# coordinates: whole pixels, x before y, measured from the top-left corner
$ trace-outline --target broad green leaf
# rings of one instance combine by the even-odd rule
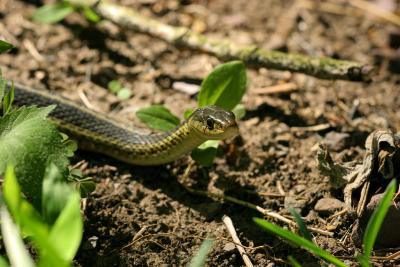
[[[62,139],[55,126],[46,119],[47,114],[54,108],[54,106],[44,108],[28,107],[23,107],[13,111],[0,118],[0,174],[4,172],[7,164],[10,163],[15,166],[15,172],[21,186],[23,192],[33,203],[36,208],[40,211],[42,187],[42,182],[47,164],[52,161],[63,173],[68,171],[66,167],[68,163],[67,152],[63,144]]]
[[[143,108],[136,112],[136,116],[144,123],[149,127],[155,129],[163,131],[168,131],[173,129],[179,125],[180,121],[177,117],[172,114],[168,109],[163,106],[159,105],[154,105],[149,107]]]
[[[9,259],[13,267],[35,267],[34,263],[25,246],[22,240],[18,227],[14,223],[6,207],[3,204],[0,209],[1,229],[1,233],[3,238],[7,253]]]
[[[96,23],[100,21],[100,17],[89,7],[85,6],[81,7],[83,8],[83,13],[87,20],[91,21],[92,22]]]
[[[37,22],[45,23],[50,24],[58,22],[62,20],[67,16],[73,12],[74,12],[74,8],[68,3],[63,2],[59,2],[59,3],[45,5],[36,10],[37,11],[33,14],[32,19]]]
[[[190,261],[189,267],[201,267],[205,266],[205,263],[207,259],[207,256],[211,250],[214,242],[212,239],[205,239],[202,243],[198,252],[196,256],[192,258],[191,263]]]
[[[43,181],[42,200],[42,215],[48,224],[53,224],[65,206],[73,191],[72,187],[66,181],[55,165],[51,163],[46,169],[45,174]]]
[[[254,222],[260,226],[264,229],[273,233],[301,247],[310,251],[310,252],[332,264],[339,267],[348,267],[347,265],[326,251],[317,246],[310,241],[295,234],[289,231],[275,225],[269,222],[259,218],[253,218]]]
[[[291,208],[290,207],[290,212],[294,218],[299,228],[299,230],[302,236],[308,240],[312,242],[312,237],[305,224],[301,217],[296,211],[295,209]]]
[[[370,218],[366,228],[365,233],[363,237],[364,253],[365,259],[369,260],[375,241],[388,210],[390,206],[395,192],[396,186],[396,181],[397,180],[393,179],[388,186],[383,197],[379,203],[377,208],[374,211]]]
[[[209,105],[214,105],[231,110],[239,103],[246,90],[247,77],[246,76],[246,70],[244,64],[240,61],[232,61],[218,66],[208,75],[202,83],[199,95],[199,106],[201,107]]]
[[[208,140],[199,146],[199,147],[192,151],[191,156],[193,159],[201,165],[206,167],[211,166],[213,162],[216,155],[219,142],[218,140]]]
[[[0,53],[3,53],[13,48],[15,47],[9,43],[6,42],[2,40],[0,40]]]
[[[83,228],[83,223],[80,211],[80,198],[79,194],[75,191],[70,197],[68,202],[53,226],[50,231],[50,240],[62,258],[67,261],[71,261],[74,257],[79,247],[82,238]]]

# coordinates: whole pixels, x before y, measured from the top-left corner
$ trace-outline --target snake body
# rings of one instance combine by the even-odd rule
[[[211,106],[200,108],[194,111],[190,117],[173,130],[163,133],[148,135],[140,135],[132,129],[124,126],[103,115],[82,107],[72,102],[42,90],[38,90],[19,84],[15,84],[14,106],[22,106],[35,105],[41,107],[52,105],[57,105],[50,114],[50,119],[65,133],[78,142],[79,148],[104,154],[127,163],[138,165],[155,165],[164,164],[175,160],[188,153],[207,140],[227,139],[234,136],[239,132],[233,113],[215,106]]]

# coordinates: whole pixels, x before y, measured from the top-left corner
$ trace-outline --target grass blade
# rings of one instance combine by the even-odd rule
[[[388,186],[383,197],[375,210],[372,215],[368,223],[363,239],[364,251],[364,255],[367,260],[369,260],[375,241],[388,210],[395,192],[396,184],[395,178],[393,179]]]
[[[293,256],[289,256],[288,259],[292,265],[292,266],[297,267],[302,267],[302,266]]]
[[[253,218],[256,224],[260,226],[264,229],[273,233],[285,239],[290,241],[295,244],[310,251],[312,253],[328,262],[333,264],[338,267],[349,267],[337,258],[332,255],[328,252],[320,248],[314,244],[310,241],[291,232],[282,228],[262,219],[258,218]]]
[[[305,224],[301,217],[296,211],[296,210],[292,208],[291,207],[290,212],[294,218],[299,228],[299,230],[302,236],[307,239],[307,240],[312,241],[312,237]]]
[[[211,239],[207,239],[203,241],[198,252],[196,256],[192,258],[191,263],[190,261],[189,267],[203,267],[207,258],[208,253],[211,251],[213,244],[213,240]]]

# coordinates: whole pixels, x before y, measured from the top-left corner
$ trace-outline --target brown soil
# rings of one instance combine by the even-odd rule
[[[252,217],[263,217],[258,212],[232,203],[218,201],[190,193],[183,184],[196,189],[223,193],[288,216],[287,206],[296,206],[310,226],[325,229],[330,225],[336,235],[331,238],[315,234],[315,242],[337,256],[351,259],[357,249],[350,241],[340,242],[354,221],[353,216],[321,217],[314,209],[315,204],[321,197],[330,196],[343,200],[342,192],[332,189],[327,179],[318,173],[315,160],[317,145],[332,131],[350,134],[347,142],[339,147],[333,146],[335,159],[347,161],[362,158],[365,139],[368,134],[378,128],[400,129],[400,121],[398,89],[400,66],[398,50],[400,46],[400,31],[394,26],[352,7],[326,10],[302,8],[293,4],[297,1],[261,0],[215,0],[179,1],[175,0],[149,1],[123,0],[119,3],[137,8],[143,13],[173,25],[183,25],[217,38],[228,38],[240,44],[255,44],[263,47],[318,56],[328,56],[373,64],[378,69],[374,81],[368,84],[339,81],[326,81],[303,75],[264,69],[248,69],[248,90],[243,101],[248,114],[240,121],[241,136],[222,146],[219,157],[211,168],[192,167],[188,176],[183,177],[190,160],[184,159],[167,166],[147,168],[126,165],[99,155],[79,152],[73,163],[83,161],[80,166],[84,173],[94,178],[97,184],[96,189],[84,202],[85,228],[83,241],[75,263],[79,266],[186,266],[206,237],[212,237],[216,240],[207,262],[209,266],[243,266],[243,261],[237,250],[228,243],[231,239],[221,219],[224,214],[230,216],[252,262],[257,266],[281,266],[287,264],[287,255],[292,255],[306,266],[318,266],[322,263],[312,256],[259,229],[252,221]],[[24,1],[2,0],[0,4],[0,36],[18,47],[7,54],[0,55],[0,66],[5,77],[38,88],[46,88],[82,104],[80,92],[85,94],[93,107],[127,123],[141,125],[134,114],[137,109],[153,104],[163,104],[177,114],[196,106],[195,98],[171,88],[172,81],[183,81],[197,84],[220,62],[215,57],[179,48],[148,36],[122,29],[106,21],[96,25],[88,23],[78,14],[71,15],[61,23],[54,25],[36,24],[29,19],[41,1]],[[121,101],[107,90],[107,82],[116,79],[132,89],[133,95],[129,100]],[[257,89],[288,82],[296,83],[298,90],[287,94],[267,95],[256,93]],[[310,126],[329,123],[330,127],[316,131],[301,127]],[[279,185],[287,197],[276,197]]]

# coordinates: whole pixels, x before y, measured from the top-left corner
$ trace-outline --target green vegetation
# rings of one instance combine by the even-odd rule
[[[202,242],[202,243],[197,254],[193,257],[189,265],[189,267],[200,267],[205,266],[205,263],[207,259],[207,256],[212,249],[212,248],[214,241],[211,239],[207,239]]]
[[[395,193],[396,185],[396,181],[392,180],[388,186],[382,199],[377,208],[373,213],[368,223],[364,236],[363,241],[364,253],[356,256],[357,260],[361,266],[366,267],[372,266],[370,262],[371,252],[380,228],[388,210],[392,199]],[[329,253],[328,251],[324,250],[316,245],[311,241],[262,219],[258,218],[254,218],[255,223],[262,227],[262,228],[279,236],[287,240],[291,243],[308,250],[315,255],[336,266],[341,267],[347,267],[347,265],[343,262]],[[300,266],[292,256],[289,260],[293,266]],[[300,228],[305,229],[300,224]]]
[[[76,11],[78,12],[82,12],[85,17],[88,21],[94,22],[98,22],[100,19],[98,15],[90,8],[86,6],[79,6],[73,5],[67,1],[61,1],[56,3],[44,5],[36,10],[36,12],[31,16],[34,21],[43,23],[50,24],[56,23],[61,21],[70,14]]]
[[[232,61],[216,67],[203,81],[198,97],[198,106],[201,107],[211,105],[216,105],[231,110],[235,113],[237,118],[243,117],[245,110],[243,106],[239,104],[246,90],[247,78],[244,64],[240,61]],[[175,116],[165,107],[158,105],[153,106],[138,110],[136,114],[141,121],[151,128],[158,130],[168,131],[179,125],[180,120]],[[211,166],[216,155],[219,142],[214,140],[210,140],[205,142],[192,152],[192,157],[195,161],[204,166]],[[188,118],[193,110],[187,110],[184,117]]]
[[[124,100],[128,99],[131,97],[132,93],[131,89],[128,88],[123,86],[119,81],[113,80],[108,83],[108,89],[118,97],[119,99]]]
[[[9,43],[6,42],[2,40],[0,40],[0,53],[3,53],[13,48],[15,47]]]
[[[25,246],[24,242],[34,249],[37,260],[37,266],[70,266],[81,242],[83,231],[83,222],[80,212],[80,194],[69,181],[79,181],[76,171],[68,169],[69,159],[76,149],[76,144],[60,133],[52,123],[47,120],[47,115],[55,108],[52,106],[43,108],[31,107],[12,108],[14,93],[13,85],[7,90],[7,81],[0,76],[0,104],[2,108],[0,112],[0,175],[4,177],[0,207],[1,231],[10,264],[17,267],[36,266]],[[0,266],[8,266],[6,258],[0,258]],[[88,182],[83,178],[86,192],[88,188]],[[79,189],[83,188],[80,183]]]

